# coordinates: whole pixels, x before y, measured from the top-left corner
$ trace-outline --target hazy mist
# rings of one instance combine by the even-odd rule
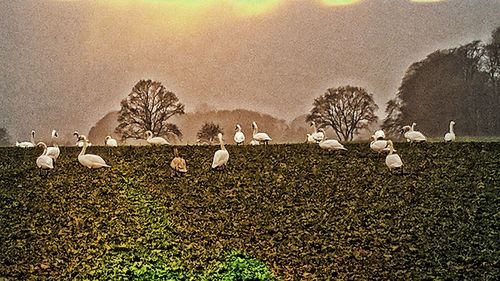
[[[383,119],[384,103],[394,95],[407,67],[434,50],[458,46],[476,39],[487,40],[492,30],[500,24],[500,1],[453,0],[426,4],[401,1],[368,0],[346,7],[329,7],[318,1],[284,1],[269,11],[254,15],[242,15],[227,5],[214,5],[201,9],[162,4],[154,1],[136,1],[123,6],[111,1],[0,1],[0,127],[6,127],[14,140],[27,140],[31,129],[48,136],[52,127],[66,133],[76,130],[85,132],[110,111],[119,109],[119,104],[139,79],[158,79],[169,89],[174,91],[189,111],[204,103],[218,109],[240,108],[262,112],[290,121],[309,110],[314,98],[324,93],[326,88],[349,84],[365,87],[374,97],[380,108],[379,115]]]

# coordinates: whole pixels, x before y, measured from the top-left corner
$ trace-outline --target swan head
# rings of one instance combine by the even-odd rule
[[[313,121],[311,121],[310,124],[310,126],[315,126],[315,122]]]
[[[51,132],[52,137],[58,138],[58,134],[56,130],[52,130],[52,134]]]
[[[74,131],[73,133],[74,137],[75,135],[78,139],[79,137],[80,136],[78,131]]]
[[[37,145],[37,147],[43,147],[44,149],[48,147],[47,146],[44,142],[38,142]]]
[[[108,140],[111,139],[111,136],[106,136],[105,139],[106,142]]]
[[[31,134],[34,138],[35,132],[35,130],[32,130],[31,133]]]
[[[410,130],[412,128],[410,126],[406,125],[407,126],[403,126],[400,132],[402,133],[400,134],[402,134]]]
[[[242,127],[238,124],[236,124],[235,130],[240,130],[241,128]]]
[[[145,133],[146,137],[150,137],[151,135],[151,138],[153,134],[152,133],[150,130],[147,130]]]
[[[453,121],[450,122],[451,125],[455,125],[456,123]]]
[[[252,122],[252,128],[256,128],[257,126],[256,122],[254,122],[256,121]]]
[[[412,124],[413,127],[417,125],[416,121],[415,123],[414,121]]]

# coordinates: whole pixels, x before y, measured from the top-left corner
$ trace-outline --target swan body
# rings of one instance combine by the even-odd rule
[[[308,143],[317,143],[317,142],[313,137],[311,134],[307,134],[306,141]]]
[[[103,158],[97,155],[91,154],[85,154],[86,149],[88,145],[87,146],[88,141],[85,136],[80,136],[81,139],[82,137],[83,143],[83,147],[79,155],[78,156],[78,160],[80,163],[82,165],[89,168],[93,168],[95,169],[105,167],[112,167],[108,165],[107,165]]]
[[[416,123],[413,123],[411,127],[409,126],[404,126],[403,128],[404,136],[407,140],[407,141],[411,143],[415,142],[417,143],[426,141],[426,137],[420,132],[418,131],[414,131],[414,126],[415,128]]]
[[[321,142],[325,137],[324,132],[323,130],[318,130],[314,121],[312,123],[311,121],[311,126],[313,126],[313,131],[311,135],[311,138],[317,143]]]
[[[375,131],[374,135],[376,139],[377,140],[381,140],[385,139],[385,133],[384,131],[380,129],[380,130]]]
[[[187,165],[185,159],[179,156],[177,148],[174,148],[174,157],[171,162],[170,165],[173,170],[177,172],[184,173],[188,172],[187,171]]]
[[[212,168],[214,168],[224,166],[227,164],[229,158],[229,154],[225,147],[224,148],[224,143],[222,138],[222,134],[220,133],[219,132],[218,137],[220,143],[220,147],[222,147],[214,153],[213,161],[212,164]]]
[[[273,139],[266,133],[262,133],[258,132],[258,128],[256,122],[254,122],[252,123],[253,133],[253,140],[260,142],[258,143],[263,142],[266,144],[269,144],[267,143]]]
[[[389,151],[388,144],[388,140],[377,140],[377,139],[376,135],[373,135],[371,136],[372,140],[370,144],[370,148],[375,152],[380,153],[385,151]],[[395,149],[394,151],[396,151]]]
[[[386,157],[386,161],[385,159],[386,164],[390,171],[391,171],[394,169],[402,168],[403,167],[403,163],[399,155],[394,153],[394,149],[393,144],[391,140],[388,140],[388,143],[389,153]]]
[[[243,144],[245,140],[245,136],[241,130],[241,127],[238,123],[235,128],[236,132],[234,136],[234,140],[237,145]]]
[[[37,158],[36,163],[38,168],[42,170],[47,170],[52,169],[54,168],[53,163],[53,159],[45,154],[47,154],[47,147],[45,143],[41,142],[40,142],[36,145],[38,146],[42,146],[44,149],[43,153]]]
[[[253,139],[250,141],[250,145],[255,146],[256,145],[260,145],[259,141]]]
[[[60,150],[57,143],[55,139],[59,138],[58,137],[58,134],[56,130],[52,130],[51,135],[52,144],[53,146],[47,148],[47,152],[46,155],[50,157],[56,162],[56,161],[60,154]]]
[[[106,136],[105,141],[105,145],[108,146],[113,147],[117,147],[118,145],[117,141],[115,141],[117,140],[110,137],[112,136]]]
[[[326,134],[323,129],[319,129],[324,133],[324,139],[320,142],[319,143],[319,147],[323,149],[330,150],[347,150],[339,141],[332,139],[327,139]]]
[[[152,145],[169,145],[169,142],[165,139],[162,137],[153,137],[153,136],[152,132],[148,130],[145,133],[147,137],[147,142]]]
[[[27,148],[35,147],[35,142],[34,138],[35,132],[33,129],[30,134],[30,141],[16,142],[16,147]]]
[[[453,122],[452,120],[449,125],[449,132],[445,134],[444,139],[445,142],[451,142],[455,141],[456,137],[454,132],[453,127],[455,124],[454,120]]]

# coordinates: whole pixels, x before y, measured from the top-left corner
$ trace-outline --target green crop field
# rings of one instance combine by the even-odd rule
[[[346,144],[348,151],[329,153],[314,145],[305,144],[258,146],[226,146],[231,156],[227,168],[215,171],[210,168],[212,157],[218,146],[179,146],[179,152],[188,162],[188,173],[183,176],[172,176],[169,164],[173,156],[172,147],[91,147],[88,152],[101,155],[113,168],[89,171],[77,162],[78,147],[63,147],[56,168],[45,177],[36,169],[35,160],[42,150],[0,147],[0,280],[52,279],[101,280],[274,280],[411,280],[498,280],[500,273],[500,207],[500,143],[431,143],[415,146],[397,142],[395,146],[405,165],[404,174],[389,173],[383,158],[370,151],[367,143]]]

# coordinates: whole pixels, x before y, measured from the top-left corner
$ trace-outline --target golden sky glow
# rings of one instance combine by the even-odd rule
[[[363,1],[361,0],[321,0],[321,1],[324,5],[331,6],[344,6],[353,4]]]

